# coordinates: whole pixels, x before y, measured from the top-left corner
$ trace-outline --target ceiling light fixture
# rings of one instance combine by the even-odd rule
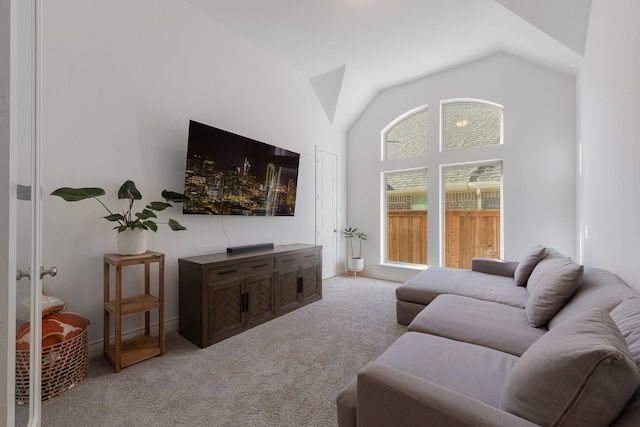
[[[454,123],[458,127],[465,127],[469,125],[469,120],[465,119],[464,120],[460,120]]]

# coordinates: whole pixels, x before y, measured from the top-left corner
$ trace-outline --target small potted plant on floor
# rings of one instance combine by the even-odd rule
[[[358,272],[364,270],[364,259],[362,256],[362,242],[367,239],[367,235],[356,228],[348,227],[343,230],[343,234],[349,241],[350,251],[351,255],[348,259],[348,269],[353,272]],[[359,240],[357,257],[354,249],[354,245],[353,240],[357,238]]]
[[[98,197],[106,194],[102,188],[93,187],[77,188],[61,187],[50,194],[60,197],[66,201],[73,202],[91,198],[95,199],[110,213],[103,218],[118,224],[113,228],[118,231],[118,253],[122,255],[131,255],[144,253],[146,249],[148,230],[156,232],[158,227],[156,220],[157,216],[155,212],[163,211],[173,205],[169,202],[180,203],[190,200],[188,196],[171,191],[164,190],[161,194],[165,201],[153,201],[146,205],[142,211],[133,213],[133,205],[136,200],[141,200],[142,196],[132,180],[127,180],[120,188],[118,192],[118,199],[128,199],[128,208],[121,213],[113,213]],[[174,231],[186,230],[186,228],[173,219],[169,219],[167,225]]]

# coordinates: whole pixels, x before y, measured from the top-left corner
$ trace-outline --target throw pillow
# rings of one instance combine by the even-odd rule
[[[526,286],[529,293],[531,294],[541,279],[546,273],[546,269],[545,265],[549,262],[555,259],[560,258],[567,258],[566,256],[556,250],[552,248],[546,248],[546,256],[534,266],[533,270],[530,275],[527,281]]]
[[[515,283],[519,286],[526,286],[529,278],[536,265],[546,256],[547,252],[546,248],[539,244],[534,246],[518,264],[515,270],[514,275]]]
[[[560,310],[565,303],[576,291],[584,270],[583,266],[577,264],[567,257],[563,258],[555,258],[542,262],[535,268],[541,274],[536,285],[528,297],[525,309],[529,323],[534,327],[540,327],[546,325],[549,320]]]
[[[598,307],[586,311],[567,320],[548,332],[535,342],[519,359],[509,374],[501,395],[500,409],[511,413],[540,425],[575,425],[606,426],[613,422],[631,397],[640,383],[640,374],[630,355],[624,338],[607,312]]]

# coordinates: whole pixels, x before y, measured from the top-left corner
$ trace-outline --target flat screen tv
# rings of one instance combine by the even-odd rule
[[[265,216],[293,216],[295,212],[296,193],[299,162],[299,154],[191,120],[189,126],[185,184],[185,193],[190,196],[191,201],[183,204],[183,212],[187,214]]]

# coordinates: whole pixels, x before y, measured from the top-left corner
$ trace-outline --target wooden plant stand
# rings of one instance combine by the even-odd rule
[[[115,254],[104,254],[104,355],[113,366],[116,373],[125,367],[151,357],[164,355],[165,347],[164,318],[164,254],[156,252],[148,251],[143,254],[126,256]],[[144,294],[122,297],[122,271],[125,266],[144,264]],[[144,313],[144,335],[122,342],[122,318],[126,316]],[[158,263],[158,280],[157,297],[151,293],[150,275],[152,263]],[[151,336],[150,325],[150,310],[158,310],[158,337]],[[110,291],[110,269],[115,267],[115,287],[113,300]],[[110,315],[114,318],[115,330],[112,344],[110,336]]]
[[[358,274],[363,275],[363,270],[349,270],[349,275],[353,274],[353,278],[356,279]]]

